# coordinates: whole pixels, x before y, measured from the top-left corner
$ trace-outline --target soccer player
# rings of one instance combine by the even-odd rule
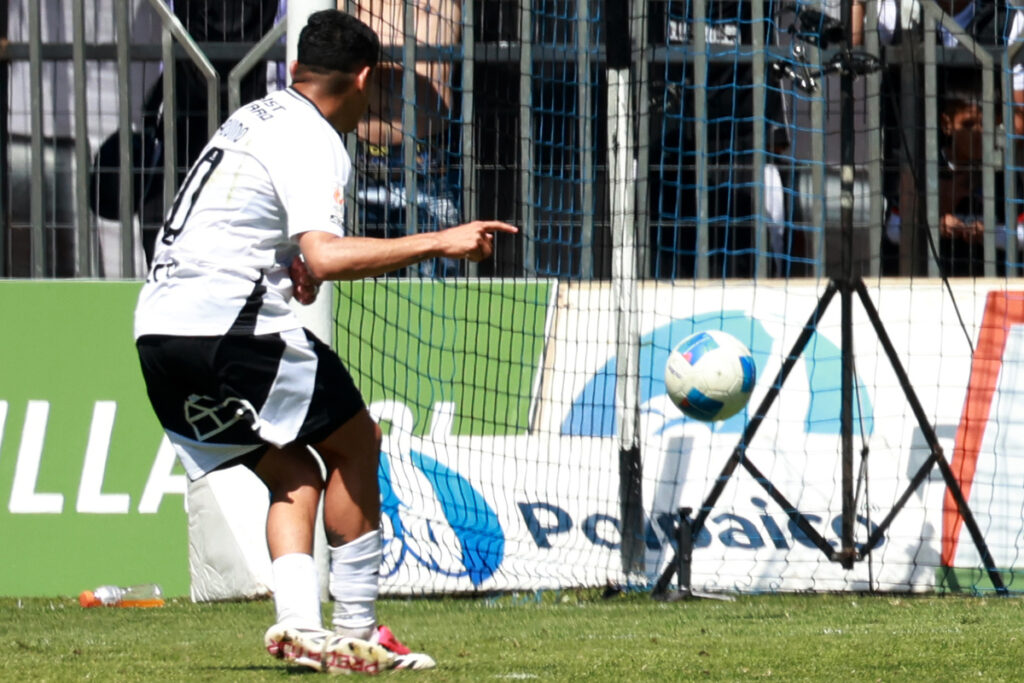
[[[494,221],[479,221],[387,240],[344,235],[344,197],[353,169],[340,133],[353,131],[367,109],[367,88],[380,51],[377,35],[359,20],[335,9],[313,13],[300,34],[291,87],[239,108],[218,130],[188,173],[158,237],[154,261],[137,303],[134,335],[150,400],[189,477],[194,480],[217,468],[244,463],[267,485],[271,497],[266,533],[272,563],[277,621],[264,635],[269,653],[320,670],[373,673],[386,668],[430,668],[435,660],[402,646],[387,627],[378,625],[375,612],[382,547],[377,473],[381,436],[347,370],[330,348],[301,326],[288,304],[290,296],[308,304],[315,296],[319,281],[376,276],[432,258],[486,259],[492,252],[495,232],[516,233],[514,226]],[[312,555],[314,524],[321,495],[324,500],[323,519],[330,548],[330,592],[335,601],[331,631],[322,628],[317,576]],[[319,454],[327,471],[325,479],[310,448]]]

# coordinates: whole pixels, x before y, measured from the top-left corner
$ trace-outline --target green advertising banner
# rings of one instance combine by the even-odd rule
[[[0,545],[4,549],[0,580],[0,596],[42,596],[73,595],[101,584],[159,583],[168,596],[189,594],[185,476],[169,447],[161,448],[164,436],[147,400],[132,339],[132,317],[140,282],[0,281]]]
[[[414,435],[426,435],[441,405],[451,407],[452,435],[511,435],[525,433],[529,426],[531,404],[538,375],[553,284],[546,281],[508,282],[472,280],[451,284],[438,281],[384,280],[340,283],[336,303],[337,349],[368,403],[396,400],[412,413]]]
[[[186,477],[149,406],[132,339],[132,316],[141,282],[0,281],[0,525],[0,543],[5,550],[0,576],[0,596],[70,596],[103,584],[159,583],[168,596],[189,595]],[[461,281],[457,283],[383,280],[340,284],[336,294],[337,346],[368,403],[390,400],[407,408],[416,434],[424,434],[443,411],[454,435],[513,435],[528,430],[553,285],[546,282]]]

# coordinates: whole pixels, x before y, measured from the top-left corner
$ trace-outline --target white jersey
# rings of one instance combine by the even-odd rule
[[[189,172],[157,238],[152,267],[140,295],[135,314],[135,338],[148,334],[191,336],[215,336],[229,334],[267,334],[302,327],[288,304],[293,290],[287,267],[298,252],[297,235],[312,230],[344,235],[344,192],[353,170],[341,136],[310,101],[290,87],[240,108],[220,127]]]

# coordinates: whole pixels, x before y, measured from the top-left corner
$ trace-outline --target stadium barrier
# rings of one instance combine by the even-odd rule
[[[597,332],[608,325],[609,285],[549,282],[481,282],[453,284],[406,282],[356,283],[339,288],[339,301],[351,314],[339,329],[343,357],[351,359],[371,411],[386,429],[381,468],[386,545],[382,587],[385,594],[406,595],[597,586],[628,581],[620,562],[614,343]],[[171,595],[189,594],[198,600],[252,597],[271,590],[262,535],[266,501],[249,472],[236,467],[191,490],[150,412],[131,346],[131,313],[138,283],[0,282],[0,299],[9,322],[0,329],[0,367],[0,537],[9,558],[0,582],[1,595],[75,595],[81,587],[106,582],[156,581]],[[1024,463],[1014,447],[1020,425],[1015,386],[1024,347],[1024,293],[956,284],[953,289],[977,351],[972,355],[960,328],[942,324],[950,305],[940,284],[912,288],[897,280],[872,290],[897,348],[914,350],[908,369],[1011,590],[1021,549],[1016,493],[1024,483]],[[744,414],[713,426],[684,418],[665,396],[662,371],[671,343],[696,329],[725,329],[748,343],[758,363],[755,406],[797,330],[781,311],[811,306],[820,292],[813,283],[784,289],[736,285],[727,291],[695,285],[685,305],[659,306],[667,285],[653,282],[641,286],[640,431],[644,456],[642,581],[651,581],[672,556],[675,507],[699,504],[740,433]],[[737,475],[696,542],[693,585],[711,591],[988,589],[975,550],[950,511],[941,480],[932,476],[918,489],[867,562],[848,571],[826,560],[750,478]],[[809,353],[747,453],[828,539],[839,538],[838,311],[823,319]],[[871,449],[864,458],[870,495],[858,512],[858,539],[877,524],[928,452],[895,388],[895,380],[869,329],[857,329],[858,415]],[[430,340],[456,328],[467,332],[442,345]],[[429,317],[414,304],[433,301]]]
[[[754,345],[764,368],[778,367],[788,347],[754,337],[764,329],[787,342],[800,333],[825,280],[850,261],[867,278],[957,471],[964,477],[998,471],[997,484],[969,485],[1000,566],[1012,570],[1017,525],[997,512],[1005,503],[1002,473],[1014,471],[1012,400],[995,401],[1015,354],[1013,294],[1022,263],[1015,96],[1021,51],[1012,12],[982,28],[961,26],[932,0],[904,18],[902,42],[880,43],[879,17],[868,11],[862,47],[850,58],[833,18],[805,6],[726,3],[556,1],[468,2],[415,3],[390,3],[409,14],[383,17],[386,60],[411,65],[383,89],[401,95],[402,149],[381,154],[350,136],[347,144],[360,171],[349,200],[349,226],[355,233],[388,234],[439,227],[452,216],[506,219],[523,227],[521,237],[499,238],[494,259],[465,269],[439,261],[379,283],[341,287],[327,335],[358,372],[375,414],[389,430],[383,478],[390,537],[388,591],[414,593],[621,581],[644,585],[666,560],[674,507],[696,501],[709,476],[700,469],[738,433],[736,423],[712,428],[670,421],[656,403],[660,357],[674,336],[697,325],[729,329]],[[281,23],[259,41],[214,43],[192,37],[159,0],[95,1],[91,13],[84,3],[11,3],[9,40],[0,51],[6,108],[0,114],[0,181],[6,210],[0,230],[0,277],[140,277],[145,268],[142,244],[153,237],[187,160],[176,156],[178,142],[205,138],[224,112],[214,94],[225,81],[210,60],[232,62],[226,101],[238,102],[243,75],[285,58]],[[827,436],[851,401],[862,452],[855,504],[859,539],[924,447],[906,406],[889,402],[898,393],[869,333],[856,329],[857,354],[847,363],[827,330],[816,333],[803,368],[808,389],[789,387],[750,455],[771,460],[773,483],[799,489],[798,506],[828,529],[848,474],[826,476],[834,450]],[[751,489],[712,512],[706,542],[699,539],[694,578],[711,588],[927,589],[966,572],[960,585],[983,590],[950,512],[934,520],[935,483],[914,493],[893,534],[926,517],[906,547],[924,553],[844,573],[808,549],[777,508]],[[85,457],[49,484],[43,460],[52,402],[28,392],[2,403],[3,418],[22,438],[10,459],[12,539],[32,534],[40,515],[63,515],[75,490],[83,539],[94,539],[92,514],[165,514],[165,497],[187,491],[164,445],[143,446],[151,470],[123,484],[109,464],[125,410],[137,410],[140,431],[153,424],[137,392],[127,403],[101,396],[81,409]],[[223,517],[204,525],[223,530],[193,544],[206,574],[190,586],[197,598],[263,592],[267,586],[253,531]],[[146,177],[128,153],[131,138],[147,124],[146,95],[162,92],[166,110],[153,138],[163,144],[162,183],[133,216],[134,179]],[[958,179],[941,108],[954,92],[980,107],[971,172]],[[94,215],[89,169],[101,141],[119,139],[117,220]],[[208,98],[202,127],[179,126],[172,75],[194,66]],[[839,125],[845,114],[837,64],[856,68],[854,126]],[[981,227],[980,242],[950,240],[941,227],[947,218]],[[876,480],[867,455],[882,453],[897,464],[897,478]],[[209,515],[219,514],[213,479],[192,491]],[[851,368],[858,379],[853,400],[842,397],[835,379]],[[13,319],[35,320],[44,305],[33,310],[7,307]],[[210,555],[235,543],[234,567]],[[373,217],[373,197],[401,214]],[[882,426],[878,405],[890,410],[893,426]],[[896,552],[888,533],[878,555]],[[490,502],[504,486],[512,490],[501,504]],[[418,25],[445,29],[421,37]]]

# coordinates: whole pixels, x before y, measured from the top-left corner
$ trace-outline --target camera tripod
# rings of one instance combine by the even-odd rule
[[[793,43],[798,69],[787,65],[773,67],[803,89],[816,88],[817,78],[829,73],[839,73],[842,135],[841,216],[840,232],[842,255],[838,274],[833,275],[760,404],[746,426],[736,446],[692,521],[689,508],[680,508],[676,537],[677,545],[675,556],[656,582],[653,592],[655,599],[666,600],[718,596],[693,591],[690,586],[690,560],[694,542],[736,468],[742,466],[825,556],[849,570],[883,540],[883,536],[916,489],[926,480],[933,468],[937,466],[971,537],[994,589],[1002,596],[1008,593],[979,527],[928,418],[893,345],[859,272],[853,267],[853,198],[854,158],[853,79],[878,68],[878,61],[866,54],[850,52],[846,38],[841,48],[822,70],[812,71],[808,68],[801,45]],[[842,485],[841,543],[836,549],[748,458],[746,451],[798,359],[803,353],[825,312],[837,293],[841,304],[841,406],[840,421]],[[931,452],[883,520],[870,532],[864,544],[855,544],[856,501],[854,479],[853,428],[854,385],[853,304],[855,294],[870,321]],[[815,12],[812,23],[797,13],[797,24],[805,27],[810,23],[821,27],[818,33],[796,32],[795,37],[822,46],[846,33],[833,22]],[[843,2],[844,26],[850,27],[850,2]],[[676,591],[667,591],[674,573],[678,578]]]

